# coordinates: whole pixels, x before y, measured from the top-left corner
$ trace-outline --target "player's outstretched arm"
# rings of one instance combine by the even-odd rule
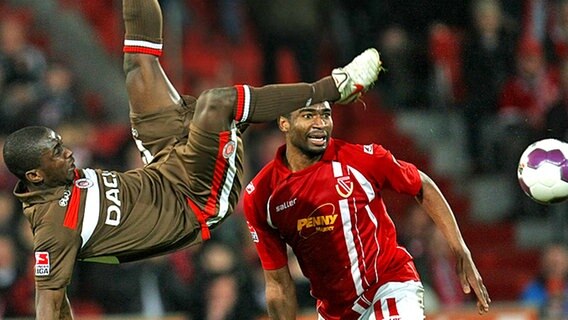
[[[472,258],[471,253],[466,244],[461,234],[460,230],[454,215],[450,207],[442,193],[432,179],[424,173],[420,172],[422,183],[422,188],[416,199],[433,220],[448,242],[457,259],[457,271],[464,293],[469,294],[472,288],[477,297],[478,312],[482,314],[489,311],[489,305],[491,301],[486,288]]]
[[[288,266],[275,270],[265,270],[264,272],[266,285],[266,296],[269,318],[276,320],[292,320],[296,319],[297,305],[297,300],[294,281],[291,276]]]
[[[70,303],[66,294],[65,288],[55,290],[39,289],[36,290],[36,319],[47,320],[73,320]]]

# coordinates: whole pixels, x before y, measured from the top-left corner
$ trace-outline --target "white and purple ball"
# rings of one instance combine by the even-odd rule
[[[557,203],[568,199],[568,144],[556,139],[544,139],[533,143],[527,147],[521,156],[517,172],[518,179],[522,189],[530,198],[539,203],[546,204]]]

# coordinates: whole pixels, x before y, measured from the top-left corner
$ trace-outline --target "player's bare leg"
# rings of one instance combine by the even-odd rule
[[[126,87],[129,98],[131,111],[135,113],[145,113],[156,111],[160,108],[179,102],[181,98],[165,74],[159,62],[159,57],[162,52],[162,15],[160,7],[156,0],[123,0],[123,16],[126,30],[124,46],[124,63],[123,67],[126,74]]]
[[[242,85],[232,87],[212,89],[201,94],[197,101],[192,123],[207,132],[221,132],[229,129],[234,122],[261,122],[272,121],[281,115],[289,113],[301,107],[325,101],[348,103],[370,87],[377,78],[381,65],[378,53],[373,49],[362,54],[346,67],[334,70],[333,74],[314,83],[303,83],[280,85],[270,85],[258,88]],[[126,30],[124,68],[127,75],[126,81],[132,112],[139,113],[153,111],[179,101],[180,97],[167,78],[160,65],[158,59],[162,51],[162,17],[160,8],[157,0],[123,0],[123,13]]]

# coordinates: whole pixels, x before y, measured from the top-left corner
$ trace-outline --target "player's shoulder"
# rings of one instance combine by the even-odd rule
[[[261,169],[248,184],[245,189],[245,197],[251,197],[257,194],[256,190],[266,190],[270,189],[270,187],[272,180],[275,168],[275,162],[276,161],[272,160]]]
[[[355,158],[360,157],[383,156],[389,152],[381,145],[375,143],[363,144],[351,143],[341,140],[335,139],[334,144],[338,154],[342,155],[346,155]]]

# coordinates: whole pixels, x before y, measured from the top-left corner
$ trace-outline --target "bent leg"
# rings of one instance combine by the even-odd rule
[[[124,63],[123,67],[126,74],[126,86],[132,113],[146,113],[156,111],[164,107],[180,102],[181,98],[167,77],[159,62],[159,57],[162,52],[162,13],[157,0],[123,0],[123,16],[126,32],[124,46]]]

